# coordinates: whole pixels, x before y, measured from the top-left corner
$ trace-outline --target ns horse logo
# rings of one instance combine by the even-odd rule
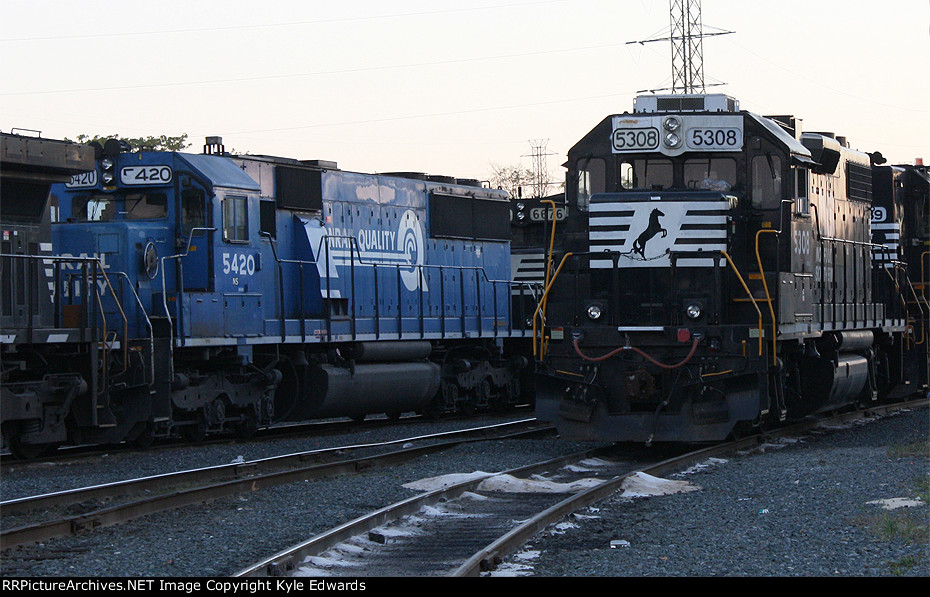
[[[645,246],[647,242],[661,232],[661,238],[667,237],[667,230],[660,225],[659,218],[666,215],[657,208],[652,210],[647,228],[634,240],[632,247],[632,251],[639,254],[642,259],[646,260],[645,251]]]

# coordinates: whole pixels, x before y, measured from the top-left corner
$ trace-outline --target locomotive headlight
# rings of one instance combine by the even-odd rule
[[[524,224],[527,220],[526,204],[522,201],[518,201],[513,204],[512,213],[515,218],[519,224]]]
[[[681,122],[677,117],[671,116],[664,119],[663,125],[666,130],[670,132],[674,132],[680,128]]]
[[[100,163],[102,171],[101,175],[101,179],[105,186],[113,185],[114,179],[114,172],[113,174],[114,163],[112,159],[108,157],[104,157]]]
[[[596,304],[593,304],[588,307],[586,312],[589,319],[595,321],[601,318],[602,314],[602,309],[600,305]]]
[[[681,139],[679,135],[671,132],[666,134],[664,138],[664,142],[666,146],[672,148],[678,148],[681,144]]]
[[[702,313],[702,304],[695,302],[687,305],[685,310],[686,314],[689,319],[695,320],[701,317]]]

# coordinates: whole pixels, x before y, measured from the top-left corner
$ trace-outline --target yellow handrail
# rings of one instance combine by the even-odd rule
[[[546,264],[546,270],[544,282],[544,287],[548,288],[551,274],[551,269],[554,247],[555,232],[557,220],[556,213],[556,204],[554,200],[541,200],[542,203],[551,205],[552,215],[552,224],[550,236],[550,241],[547,253]],[[545,320],[547,293],[544,293],[540,300],[540,305],[541,309],[537,308],[537,313],[541,313],[543,321]],[[540,355],[544,353],[545,336],[544,331],[540,337]],[[535,329],[536,315],[534,312],[534,356],[536,352],[535,342],[536,336]]]
[[[772,353],[773,365],[777,365],[777,322],[770,294],[762,264],[759,247],[760,234],[767,233],[778,234],[779,231],[771,229],[761,229],[757,231],[755,238],[755,253],[765,293],[766,299],[772,319]]]
[[[538,355],[540,359],[544,358],[544,353],[545,349],[544,342],[544,332],[540,338],[538,351],[537,348],[537,318],[540,314],[540,312],[545,310],[546,301],[549,291],[557,278],[562,268],[568,259],[574,253],[566,253],[552,277],[545,288],[542,296],[533,316],[533,353],[535,358]],[[544,314],[542,318],[544,321]]]
[[[758,315],[759,345],[759,356],[762,356],[763,352],[763,338],[762,315],[761,311],[758,306],[756,300],[752,295],[738,270],[729,255],[726,251],[721,251],[721,253],[726,259],[732,269],[749,297]]]

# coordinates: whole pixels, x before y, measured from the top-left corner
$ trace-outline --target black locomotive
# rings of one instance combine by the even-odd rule
[[[625,441],[715,441],[777,421],[880,399],[902,388],[926,392],[927,268],[914,265],[927,260],[927,181],[925,169],[889,168],[895,182],[885,182],[879,156],[851,150],[842,136],[802,131],[799,118],[767,117],[740,110],[737,99],[723,95],[638,96],[633,112],[608,116],[569,151],[564,221],[558,223],[558,242],[547,267],[552,274],[538,312],[537,355],[537,415],[554,422],[565,438]],[[887,200],[886,210],[901,226],[899,235],[873,240],[879,202]]]
[[[0,133],[0,334],[0,409],[3,439],[17,455],[36,456],[58,445],[67,436],[66,421],[76,396],[96,389],[102,353],[95,348],[102,339],[94,326],[87,325],[92,312],[72,309],[56,297],[56,279],[65,267],[86,283],[95,266],[95,260],[76,258],[64,259],[54,254],[51,238],[52,207],[48,201],[51,184],[70,180],[71,176],[94,168],[94,150],[88,146],[29,136]]]

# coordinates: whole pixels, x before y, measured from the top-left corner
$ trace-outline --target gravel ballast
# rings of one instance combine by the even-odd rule
[[[930,435],[930,418],[926,407],[861,425],[813,433],[794,444],[770,446],[674,477],[701,488],[687,493],[636,499],[614,497],[537,536],[526,550],[510,559],[496,574],[550,576],[851,576],[930,575],[929,506],[887,511],[869,501],[927,494],[928,471],[927,440]],[[4,555],[0,567],[3,576],[58,577],[227,576],[256,561],[367,512],[415,494],[402,484],[448,473],[504,470],[530,462],[576,452],[593,445],[549,439],[503,441],[466,445],[399,466],[333,479],[291,484],[149,516],[140,520]],[[244,459],[340,444],[379,441],[441,430],[437,428],[381,430],[359,436],[222,446],[114,455],[85,465],[51,466],[43,471],[4,471],[0,481],[4,498],[127,477],[229,462],[241,455]],[[879,529],[904,516],[920,527],[909,539],[884,536]],[[32,550],[46,557],[33,561],[18,559]],[[922,452],[898,447],[922,444]]]
[[[631,498],[615,496],[571,517],[571,523],[548,529],[497,573],[553,576],[930,576],[930,509],[928,505],[930,417],[925,407],[847,428],[819,430],[793,443],[771,445],[670,478],[689,481],[698,490],[664,496]],[[914,500],[923,498],[909,507],[885,510],[879,501],[900,498]]]

